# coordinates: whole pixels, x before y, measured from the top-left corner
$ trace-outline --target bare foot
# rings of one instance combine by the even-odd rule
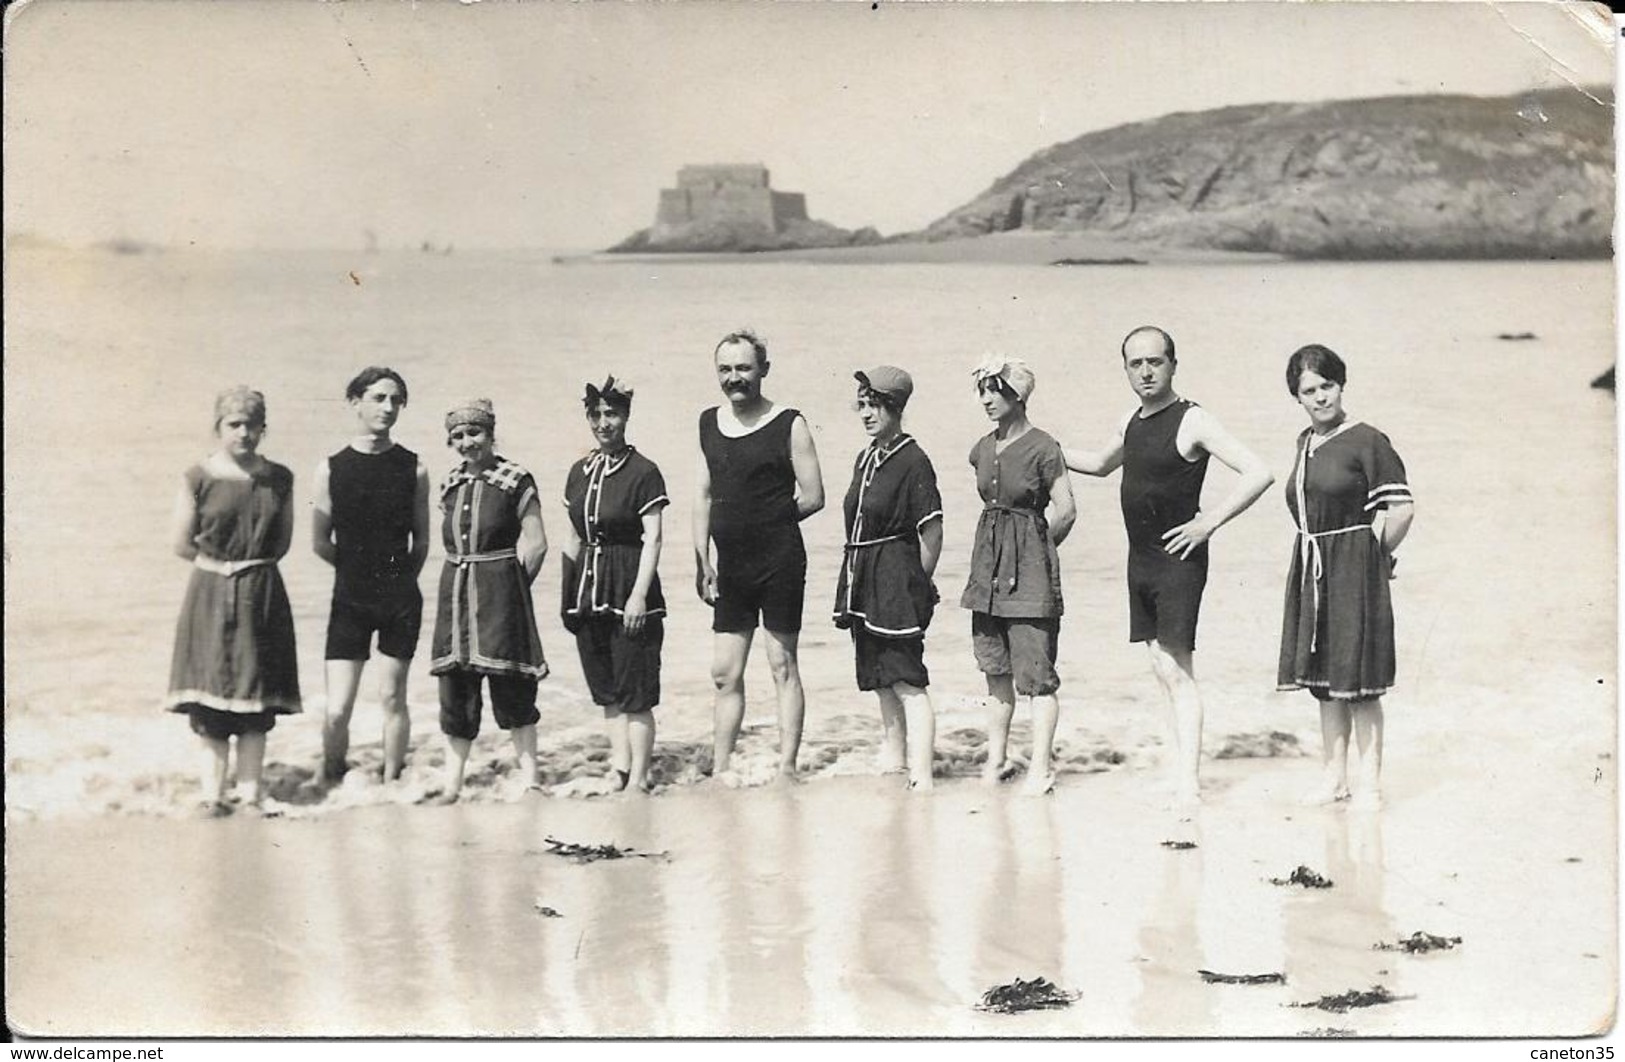
[[[1380,789],[1370,788],[1363,788],[1349,799],[1349,805],[1352,810],[1363,811],[1373,811],[1380,810],[1383,805],[1382,795]]]
[[[201,818],[221,818],[228,817],[233,814],[234,809],[229,803],[223,800],[204,801],[199,804],[196,810],[196,815]]]
[[[907,785],[910,792],[930,792],[934,790],[934,778],[928,775],[927,776],[911,778]]]
[[[742,776],[732,769],[729,768],[718,772],[713,775],[713,781],[727,788],[736,789],[744,787],[745,782]]]
[[[803,781],[793,766],[782,766],[772,783],[775,788],[783,788],[798,785]]]
[[[998,765],[989,764],[985,765],[982,772],[982,780],[989,785],[997,785],[1011,780],[1018,772],[1018,766],[1007,760]]]
[[[1350,794],[1346,785],[1322,785],[1302,796],[1299,803],[1304,806],[1326,806],[1350,799]]]
[[[1053,793],[1056,785],[1056,776],[1051,770],[1040,773],[1029,773],[1021,789],[1021,795],[1032,797],[1049,795]]]
[[[1189,810],[1200,806],[1202,801],[1199,787],[1180,785],[1175,788],[1170,797],[1170,807],[1175,810]]]

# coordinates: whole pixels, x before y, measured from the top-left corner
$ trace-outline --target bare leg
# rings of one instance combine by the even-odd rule
[[[1321,784],[1306,797],[1305,803],[1314,804],[1331,803],[1348,798],[1347,767],[1347,755],[1352,726],[1352,718],[1348,702],[1329,700],[1320,702],[1324,770]]]
[[[1031,758],[1028,775],[1022,791],[1027,795],[1043,795],[1052,791],[1056,782],[1052,762],[1054,735],[1057,727],[1059,710],[1057,697],[1053,694],[1030,696],[1033,737]]]
[[[410,724],[406,699],[407,675],[410,661],[380,655],[380,701],[384,715],[382,740],[384,757],[383,779],[386,783],[398,779],[402,771],[410,737]]]
[[[200,780],[201,784],[201,799],[204,805],[216,810],[228,809],[227,800],[227,785],[229,762],[229,738],[199,737],[206,752],[201,762]]]
[[[535,723],[513,728],[510,732],[510,737],[516,753],[520,778],[527,790],[540,788],[539,774],[537,758],[537,739]]]
[[[652,759],[656,730],[656,726],[652,710],[622,714],[626,731],[626,739],[629,751],[629,770],[631,778],[628,788],[629,792],[647,792],[652,786],[649,775],[649,770]]]
[[[713,776],[726,775],[731,769],[731,759],[744,717],[745,705],[743,676],[754,631],[739,632],[719,632],[714,635],[712,675],[714,686],[714,745]]]
[[[986,680],[989,697],[987,756],[983,771],[983,781],[993,784],[1008,780],[1010,774],[1007,761],[1009,731],[1015,708],[1015,697],[1012,674],[999,675],[987,675]]]
[[[349,741],[349,728],[365,660],[327,660],[326,665],[326,700],[323,723],[323,761],[321,777],[324,784],[337,784],[346,772]]]
[[[1195,677],[1192,650],[1167,649],[1154,640],[1147,643],[1153,669],[1166,695],[1170,712],[1169,729],[1173,744],[1170,768],[1172,794],[1177,804],[1195,804],[1200,800],[1199,776],[1203,719],[1203,703]]]
[[[1368,700],[1352,702],[1350,706],[1354,735],[1360,758],[1357,785],[1352,803],[1359,808],[1376,808],[1381,806],[1381,773],[1383,746],[1384,716],[1383,707],[1379,697]]]
[[[625,788],[627,783],[620,780],[631,776],[631,751],[629,745],[628,719],[625,713],[606,706],[604,713],[607,731],[610,743],[610,764],[612,771],[616,772],[615,787],[619,789]]]
[[[894,695],[901,703],[905,741],[911,790],[921,791],[933,789],[933,776],[935,725],[934,709],[927,690],[904,683],[897,683],[891,688]]]
[[[795,632],[779,632],[768,630],[766,644],[769,666],[775,682],[779,731],[780,778],[794,778],[797,770],[796,766],[804,722],[805,698],[797,659],[799,634]]]
[[[262,732],[248,732],[237,736],[237,780],[240,785],[247,785],[250,795],[249,800],[254,805],[260,805],[264,799],[263,767],[266,744],[266,734]]]
[[[882,725],[882,740],[879,755],[879,769],[882,774],[901,773],[906,767],[907,723],[902,703],[897,692],[897,688],[912,689],[903,684],[875,690],[878,699]]]

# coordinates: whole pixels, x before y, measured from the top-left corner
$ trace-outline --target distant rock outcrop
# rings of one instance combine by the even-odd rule
[[[1265,252],[1308,258],[1606,257],[1611,254],[1614,175],[1612,90],[1596,87],[1590,94],[1574,89],[1495,98],[1438,95],[1379,98],[1315,104],[1266,104],[1178,114],[1092,133],[1039,152],[972,201],[909,237],[933,241],[1015,230],[1083,232],[1163,246]]]
[[[860,245],[880,242],[881,237],[872,227],[849,231],[808,217],[804,194],[772,190],[768,170],[759,164],[684,166],[678,173],[677,188],[661,189],[655,225],[637,232],[612,248],[610,252],[743,252]]]

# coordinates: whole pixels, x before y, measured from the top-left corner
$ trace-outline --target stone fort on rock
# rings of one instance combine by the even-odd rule
[[[651,233],[655,241],[675,238],[697,226],[721,225],[759,227],[771,232],[783,232],[788,223],[807,220],[805,194],[775,191],[770,186],[769,172],[763,164],[684,165],[678,172],[676,188],[660,189],[656,222]]]

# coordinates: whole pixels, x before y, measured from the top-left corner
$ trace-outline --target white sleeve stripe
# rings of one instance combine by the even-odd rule
[[[917,530],[922,527],[927,523],[934,519],[940,519],[944,516],[942,510],[938,509],[921,518],[916,525]]]
[[[643,515],[652,507],[658,504],[663,503],[669,504],[670,500],[667,495],[662,494],[648,502],[638,510],[638,515]]]
[[[1409,486],[1405,483],[1390,483],[1380,485],[1372,488],[1368,493],[1368,497],[1373,497],[1382,493],[1396,491],[1404,493],[1409,493]]]

